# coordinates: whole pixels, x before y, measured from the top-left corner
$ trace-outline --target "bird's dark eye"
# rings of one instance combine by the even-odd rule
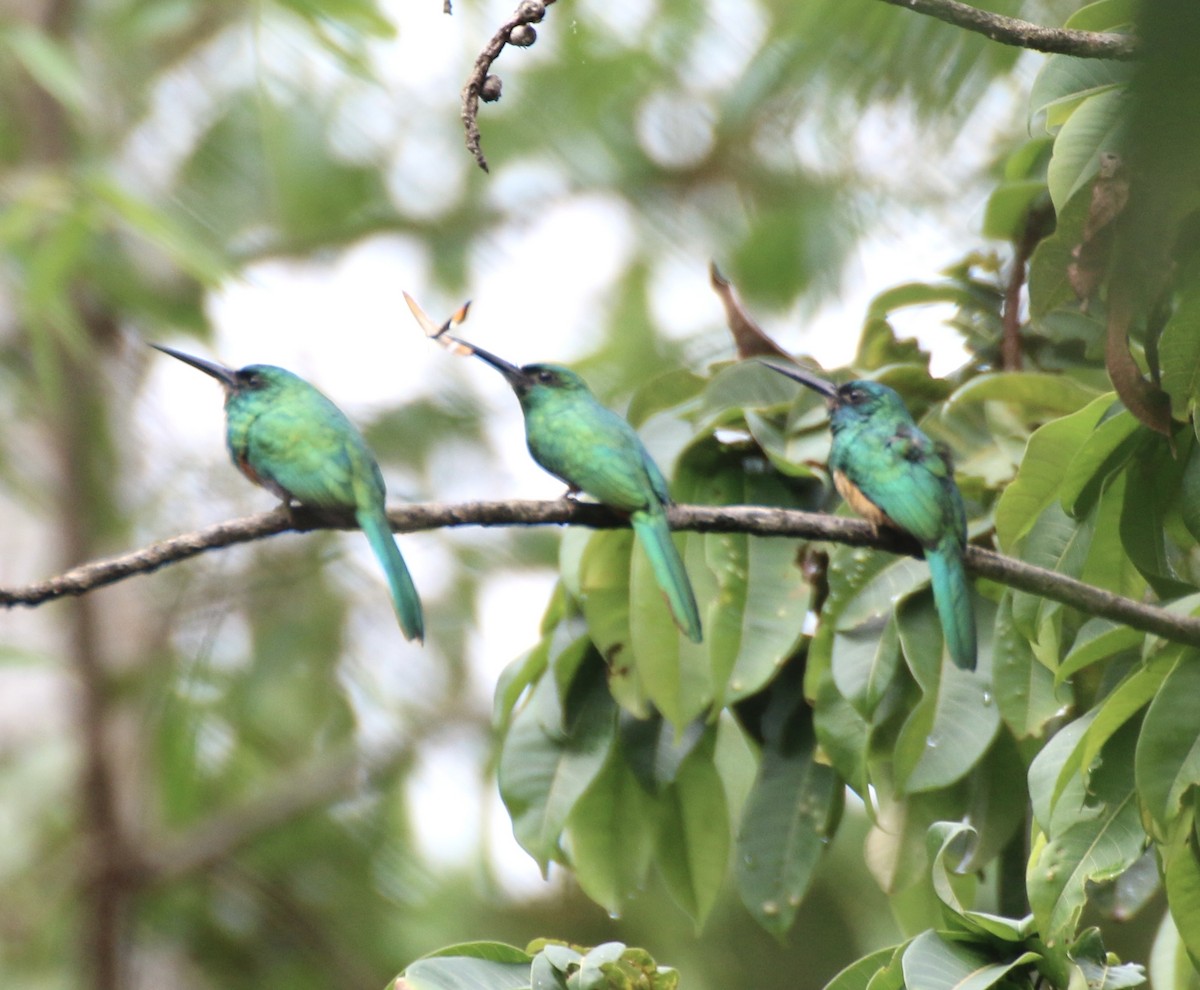
[[[843,393],[844,401],[852,405],[856,405],[862,402],[866,399],[866,394],[863,389],[856,387],[847,388]]]
[[[536,374],[536,379],[539,383],[546,384],[551,384],[555,381],[555,377],[554,373],[548,370],[541,370]]]
[[[265,383],[262,375],[257,372],[245,372],[240,376],[244,386],[251,389],[255,389],[260,387]]]

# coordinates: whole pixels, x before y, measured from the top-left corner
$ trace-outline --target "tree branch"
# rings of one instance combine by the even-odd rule
[[[484,91],[484,85],[493,64],[510,41],[515,28],[529,26],[541,22],[545,13],[545,7],[556,0],[524,0],[518,6],[512,17],[501,25],[477,57],[472,70],[461,92],[461,116],[464,126],[467,147],[482,170],[486,172],[490,170],[481,147],[481,136],[478,128],[477,119],[480,99]],[[486,99],[499,100],[499,88]],[[521,46],[532,44],[532,40],[526,40]],[[535,32],[529,37],[537,37]]]
[[[1046,27],[1018,19],[982,10],[956,0],[883,0],[883,2],[910,9],[972,32],[980,33],[997,42],[1038,51],[1082,57],[1118,60],[1132,60],[1140,57],[1140,47],[1136,39],[1128,35]]]
[[[273,511],[233,520],[155,543],[124,555],[84,564],[56,577],[23,587],[0,588],[0,607],[31,606],[78,594],[222,547],[257,540],[289,531],[356,528],[352,517],[300,507]],[[1120,596],[1082,581],[977,547],[968,547],[964,563],[971,573],[1176,642],[1200,647],[1200,619]],[[899,554],[920,556],[920,549],[912,539],[888,530],[877,532],[865,521],[790,509],[761,506],[710,506],[674,505],[669,510],[672,528],[683,531],[735,533],[819,540],[880,549]],[[602,505],[563,499],[556,501],[494,501],[453,504],[421,503],[389,508],[388,517],[395,531],[408,532],[469,525],[490,526],[579,525],[597,529],[624,528],[628,518]]]

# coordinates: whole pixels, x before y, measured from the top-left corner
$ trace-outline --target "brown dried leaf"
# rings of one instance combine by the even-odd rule
[[[1132,310],[1127,297],[1127,289],[1122,285],[1114,285],[1110,293],[1108,303],[1109,310],[1106,343],[1106,367],[1111,381],[1124,406],[1143,424],[1167,437],[1174,453],[1173,432],[1170,398],[1157,384],[1145,378],[1129,350],[1128,333],[1132,317]]]
[[[720,298],[726,312],[727,324],[733,337],[737,354],[740,359],[768,356],[791,359],[791,355],[774,342],[745,312],[734,295],[731,283],[721,274],[714,261],[710,265],[710,283]]]
[[[1095,294],[1106,271],[1113,244],[1115,229],[1114,222],[1124,211],[1128,203],[1130,192],[1130,181],[1122,160],[1117,154],[1105,153],[1101,155],[1100,170],[1092,186],[1090,206],[1079,243],[1072,250],[1072,255],[1076,260],[1068,265],[1067,274],[1068,280],[1077,297],[1082,301],[1082,309],[1086,311],[1089,299]]]

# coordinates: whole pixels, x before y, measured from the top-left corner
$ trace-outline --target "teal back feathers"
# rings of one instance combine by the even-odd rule
[[[157,348],[216,378],[225,388],[226,442],[232,461],[251,481],[268,489],[286,502],[294,500],[312,507],[354,512],[386,574],[397,616],[406,638],[421,640],[424,634],[422,610],[418,596],[386,519],[384,482],[378,464],[358,429],[331,400],[302,378],[282,368],[269,365],[253,365],[236,370],[164,347]]]
[[[830,409],[830,424],[833,440],[828,464],[838,490],[856,511],[877,525],[887,525],[911,535],[921,544],[930,567],[935,602],[951,658],[961,667],[974,668],[977,651],[973,604],[963,562],[967,537],[965,509],[948,456],[916,424],[900,396],[892,388],[876,382],[860,380],[836,386],[802,369],[764,361],[769,367],[823,394]]]
[[[533,459],[544,469],[566,482],[572,491],[582,491],[610,507],[630,514],[631,522],[679,628],[692,640],[700,643],[702,636],[700,617],[688,575],[670,533],[665,507],[671,501],[665,479],[630,423],[601,404],[576,372],[555,364],[533,364],[519,368],[471,344],[450,337],[455,344],[466,349],[501,372],[517,394],[524,416],[527,445]]]

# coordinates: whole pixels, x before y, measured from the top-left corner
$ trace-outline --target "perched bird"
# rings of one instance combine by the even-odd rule
[[[224,387],[228,451],[235,465],[246,477],[280,497],[287,504],[294,500],[309,506],[337,510],[352,510],[385,572],[400,625],[407,639],[422,640],[425,633],[420,599],[392,534],[385,512],[385,487],[380,469],[358,428],[324,395],[305,380],[278,366],[253,365],[237,370],[159,345],[150,345],[216,378]]]
[[[854,510],[877,527],[885,525],[909,534],[921,544],[930,569],[934,598],[950,656],[960,668],[974,668],[976,661],[976,635],[973,606],[963,564],[966,541],[966,512],[947,457],[916,425],[898,393],[877,382],[858,380],[837,386],[801,368],[763,360],[762,364],[824,395],[829,409],[832,445],[828,463],[837,489]]]
[[[702,640],[701,622],[690,581],[672,538],[665,509],[670,500],[667,483],[630,424],[598,402],[578,373],[554,364],[535,364],[517,367],[476,346],[447,335],[443,338],[463,353],[471,353],[501,372],[515,392],[523,410],[528,450],[539,466],[566,482],[572,492],[582,491],[613,508],[630,514],[631,525],[645,551],[677,625],[694,643]]]

